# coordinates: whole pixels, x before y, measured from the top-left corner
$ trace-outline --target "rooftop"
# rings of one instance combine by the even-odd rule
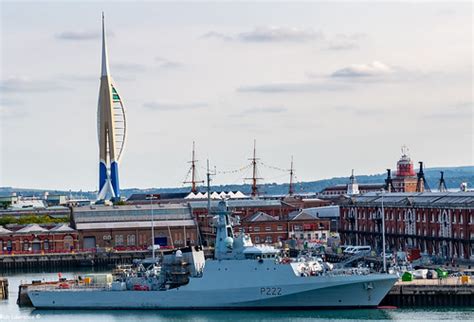
[[[419,206],[451,206],[474,207],[474,192],[437,192],[405,193],[398,192],[396,193],[383,193],[383,201],[384,205],[402,206],[406,205]],[[377,205],[382,203],[382,193],[378,192],[370,192],[359,196],[355,196],[351,199],[353,204],[375,204]]]

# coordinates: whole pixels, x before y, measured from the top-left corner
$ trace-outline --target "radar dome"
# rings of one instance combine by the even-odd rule
[[[225,246],[228,248],[233,248],[233,243],[234,241],[232,237],[226,237],[224,241]]]

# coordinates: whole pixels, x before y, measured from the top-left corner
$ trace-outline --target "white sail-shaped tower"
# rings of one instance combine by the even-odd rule
[[[102,62],[97,117],[99,149],[99,190],[98,199],[103,200],[107,198],[120,198],[119,175],[119,163],[124,151],[126,136],[126,116],[124,104],[109,73],[104,14],[102,14]]]

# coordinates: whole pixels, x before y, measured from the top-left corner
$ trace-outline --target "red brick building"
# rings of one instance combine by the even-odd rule
[[[387,249],[394,250],[405,250],[409,248],[419,248],[421,252],[446,258],[455,258],[474,259],[474,250],[473,246],[474,234],[474,192],[444,192],[440,193],[384,193],[383,200],[385,219],[385,229]],[[370,193],[365,195],[355,196],[341,205],[340,222],[341,240],[343,244],[362,245],[369,245],[381,251],[382,220],[382,193]]]
[[[298,206],[285,203],[278,199],[274,200],[258,199],[247,199],[243,200],[227,200],[228,209],[235,215],[240,217],[241,222],[245,222],[249,218],[259,212],[264,213],[278,220],[287,218],[289,213],[299,209]],[[189,206],[193,215],[196,219],[199,225],[200,231],[204,242],[208,244],[212,244],[215,237],[215,228],[211,226],[213,214],[208,214],[208,206],[207,201],[190,201]],[[211,211],[217,208],[218,201],[212,200],[211,203]]]
[[[241,225],[236,227],[236,230],[244,231],[251,236],[253,242],[257,244],[262,243],[266,243],[270,244],[280,241],[285,241],[292,237],[296,239],[311,241],[325,241],[329,235],[330,227],[330,219],[321,219],[303,211],[297,211],[291,214],[285,219],[280,219],[259,211],[252,216],[247,218],[241,222]]]
[[[46,225],[30,224],[28,225],[10,225],[6,228],[0,226],[0,254],[40,253],[65,252],[73,251],[79,248],[77,231],[65,224],[53,225]]]
[[[185,204],[165,204],[155,205],[145,204],[138,205],[110,206],[94,206],[73,208],[73,220],[79,235],[79,242],[81,249],[110,248],[119,249],[141,249],[149,247],[152,243],[151,227],[153,222],[155,244],[170,247],[178,247],[196,245],[198,240],[196,223],[190,212],[190,208]]]

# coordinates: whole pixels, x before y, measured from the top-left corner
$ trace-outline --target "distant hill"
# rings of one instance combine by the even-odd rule
[[[444,176],[448,189],[457,189],[462,182],[467,182],[470,188],[474,187],[474,166],[463,166],[459,167],[449,167],[427,168],[424,170],[427,181],[431,189],[437,189],[440,176],[440,171],[444,171]],[[80,197],[92,199],[96,199],[96,193],[92,191],[72,191],[32,189],[5,187],[0,187],[0,196],[6,196],[10,195],[14,192],[26,196],[36,195],[41,196],[47,191],[51,194],[61,194],[68,195],[71,193],[75,198]],[[313,193],[318,192],[327,187],[339,184],[344,184],[348,182],[349,177],[335,177],[330,179],[326,179],[308,182],[299,182],[295,184],[295,189],[297,193]],[[183,188],[162,188],[142,189],[136,188],[122,189],[122,196],[127,197],[135,193],[154,193],[177,192],[185,192],[190,190],[187,186]],[[260,186],[260,191],[265,194],[274,195],[280,195],[288,193],[288,184],[266,183]],[[252,187],[248,184],[242,184],[238,185],[221,185],[212,187],[212,191],[232,191],[239,190],[245,193],[250,193]],[[383,174],[365,175],[356,176],[358,183],[383,183],[387,174]]]

